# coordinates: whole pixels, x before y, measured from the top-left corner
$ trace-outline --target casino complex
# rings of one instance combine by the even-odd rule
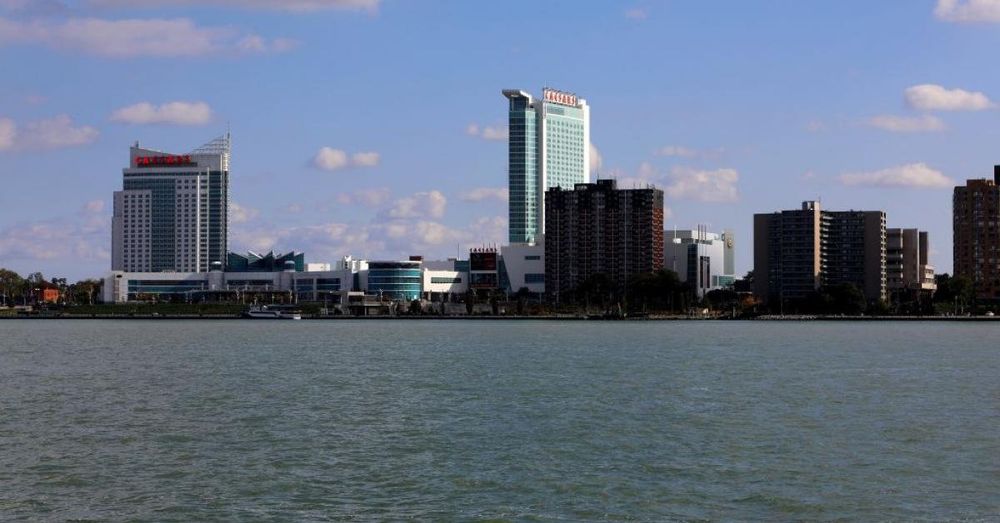
[[[582,97],[546,87],[539,99],[520,89],[502,89],[508,108],[509,245],[484,245],[470,249],[465,259],[427,260],[417,252],[403,260],[366,260],[345,256],[333,263],[308,263],[303,252],[238,254],[228,250],[231,142],[229,132],[187,153],[169,153],[134,144],[129,148],[129,165],[122,170],[122,189],[114,193],[112,232],[112,270],[104,277],[103,298],[106,303],[151,302],[321,303],[347,314],[368,313],[369,308],[420,300],[422,307],[442,311],[471,297],[480,302],[516,295],[539,300],[564,297],[600,272],[612,273],[619,288],[632,274],[663,268],[665,254],[691,265],[680,276],[707,282],[701,292],[720,286],[722,270],[733,271],[730,258],[724,264],[693,249],[680,256],[672,255],[679,245],[663,244],[663,191],[652,187],[618,189],[611,179],[590,183],[590,108]],[[546,280],[551,278],[560,288],[546,295]],[[731,235],[726,254],[731,255]]]

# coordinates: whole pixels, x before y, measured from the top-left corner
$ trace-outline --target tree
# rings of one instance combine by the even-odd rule
[[[822,287],[820,291],[820,312],[824,312],[833,314],[858,315],[865,311],[868,304],[864,295],[858,287],[850,283],[842,283],[834,285]]]
[[[15,299],[21,295],[24,288],[24,279],[14,271],[0,268],[0,304],[5,305],[10,305],[15,303]]]
[[[954,312],[957,313],[973,302],[974,296],[974,288],[973,283],[968,277],[962,276],[957,276],[953,277],[946,273],[934,276],[937,285],[937,289],[933,297],[934,303],[940,303],[949,304],[955,307]]]
[[[415,299],[410,302],[408,313],[414,315],[418,315],[422,313],[422,306],[420,300]]]
[[[526,287],[522,287],[518,289],[515,295],[517,302],[516,301],[517,313],[519,315],[523,315],[525,311],[525,308],[527,300],[530,297],[531,293],[530,289]]]

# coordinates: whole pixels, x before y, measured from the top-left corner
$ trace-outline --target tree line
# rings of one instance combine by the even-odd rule
[[[5,268],[0,268],[0,306],[33,305],[37,303],[39,291],[43,289],[58,289],[60,293],[59,303],[68,304],[93,304],[99,301],[101,292],[102,281],[95,279],[86,279],[70,284],[63,278],[46,279],[42,272],[34,272],[23,277],[16,272]]]

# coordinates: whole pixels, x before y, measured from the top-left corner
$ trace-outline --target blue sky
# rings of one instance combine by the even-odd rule
[[[932,260],[941,272],[951,270],[951,187],[960,180],[990,176],[998,158],[1000,81],[995,55],[1000,46],[1000,0],[792,1],[479,2],[406,0],[0,0],[0,266],[75,279],[103,274],[110,266],[110,205],[132,142],[172,152],[185,152],[231,128],[233,137],[231,250],[305,250],[308,261],[332,261],[341,256],[398,257],[413,254],[444,258],[478,244],[503,242],[506,237],[506,103],[499,90],[518,87],[539,94],[543,85],[576,92],[591,104],[591,137],[600,159],[598,177],[617,177],[625,185],[651,183],[665,190],[669,227],[691,228],[700,223],[737,231],[739,273],[752,267],[752,214],[797,207],[802,200],[819,198],[830,209],[885,209],[890,227],[917,227],[931,232]]]

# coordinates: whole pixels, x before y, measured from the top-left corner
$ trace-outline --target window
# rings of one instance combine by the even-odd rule
[[[525,284],[541,283],[545,282],[545,273],[525,273],[524,280]]]

